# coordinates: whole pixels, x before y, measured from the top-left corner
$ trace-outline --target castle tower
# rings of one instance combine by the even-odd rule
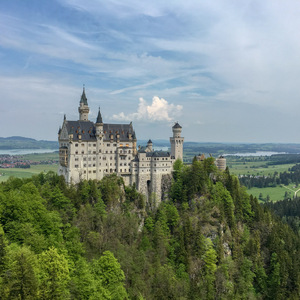
[[[83,87],[83,91],[80,102],[80,105],[78,109],[79,113],[79,120],[82,121],[88,121],[89,108],[88,105],[87,99],[85,93],[85,87]]]
[[[147,145],[146,152],[153,152],[153,144],[150,138],[149,141],[148,140]]]
[[[183,146],[184,138],[182,137],[181,136],[182,127],[180,126],[178,122],[176,122],[174,126],[172,128],[173,133],[173,137],[170,137],[171,149],[171,156],[175,158],[175,159],[179,159],[183,160]]]
[[[133,146],[132,147],[133,151],[133,155],[137,155],[137,140],[136,135],[134,130],[133,133],[132,138],[133,142]]]
[[[97,139],[102,137],[103,135],[103,122],[100,110],[100,106],[99,109],[97,119],[95,124],[96,130],[96,137]]]

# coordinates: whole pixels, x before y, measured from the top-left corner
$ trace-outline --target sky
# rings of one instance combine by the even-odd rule
[[[300,2],[295,0],[286,1],[272,0],[239,1],[235,0],[164,0],[143,1],[139,0],[2,0],[0,6],[0,136],[5,137],[18,135],[43,140],[57,140],[57,134],[65,113],[68,120],[78,120],[78,107],[84,84],[90,110],[89,119],[95,122],[99,106],[105,123],[128,123],[132,121],[138,139],[168,139],[172,134],[171,126],[177,121],[183,127],[182,131],[185,141],[255,143],[300,143],[300,34]]]

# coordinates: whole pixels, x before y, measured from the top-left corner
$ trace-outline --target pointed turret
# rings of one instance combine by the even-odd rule
[[[102,124],[103,122],[100,110],[100,108],[99,106],[98,114],[96,122],[97,125],[97,123]]]
[[[85,88],[83,85],[83,90],[80,102],[80,105],[78,109],[79,113],[79,120],[82,121],[88,121],[89,108],[88,105],[87,98],[85,92]]]
[[[88,105],[87,100],[87,98],[85,92],[85,86],[83,86],[83,90],[80,102],[81,103],[85,104],[83,105]]]
[[[96,129],[96,138],[98,139],[103,137],[103,122],[100,110],[100,108],[99,106],[98,115],[96,121],[96,125],[95,123]]]

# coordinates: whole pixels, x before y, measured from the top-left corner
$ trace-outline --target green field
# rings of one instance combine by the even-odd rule
[[[289,190],[285,187],[281,186],[274,187],[260,188],[253,187],[253,188],[247,190],[248,193],[251,194],[259,199],[259,195],[262,194],[262,199],[266,199],[269,194],[270,200],[271,201],[276,201],[283,200],[285,197],[286,192],[288,192],[288,197],[292,199],[294,194],[291,190],[295,191],[299,189],[299,187],[296,188],[294,184],[292,184],[288,186]],[[300,196],[299,192],[297,195]]]
[[[28,178],[39,173],[44,172],[52,171],[57,172],[58,166],[59,165],[42,164],[40,165],[34,165],[27,169],[15,168],[4,168],[6,169],[0,168],[0,182],[5,181],[10,177],[12,176],[22,178]]]
[[[248,162],[244,164],[236,163],[232,162],[227,164],[230,170],[230,173],[238,176],[239,175],[267,175],[271,176],[275,173],[273,172],[279,172],[277,173],[288,171],[291,167],[295,165],[296,164],[291,164],[269,165],[263,164],[260,162]]]
[[[31,165],[31,167],[26,169],[20,168],[0,168],[0,182],[5,181],[10,177],[12,176],[22,178],[28,178],[39,173],[44,172],[52,171],[57,172],[58,168],[58,164],[41,164],[37,165]],[[58,153],[42,153],[40,154],[30,154],[19,156],[23,158],[21,159],[34,161],[36,162],[54,160],[58,161]]]

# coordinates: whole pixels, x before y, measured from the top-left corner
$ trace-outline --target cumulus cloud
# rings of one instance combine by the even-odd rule
[[[173,121],[174,117],[180,114],[183,107],[180,105],[175,105],[162,98],[154,96],[152,100],[152,104],[148,105],[146,101],[142,98],[139,99],[139,103],[137,112],[126,114],[123,112],[113,115],[112,118],[113,120],[124,121],[141,120],[150,122],[161,121]]]

